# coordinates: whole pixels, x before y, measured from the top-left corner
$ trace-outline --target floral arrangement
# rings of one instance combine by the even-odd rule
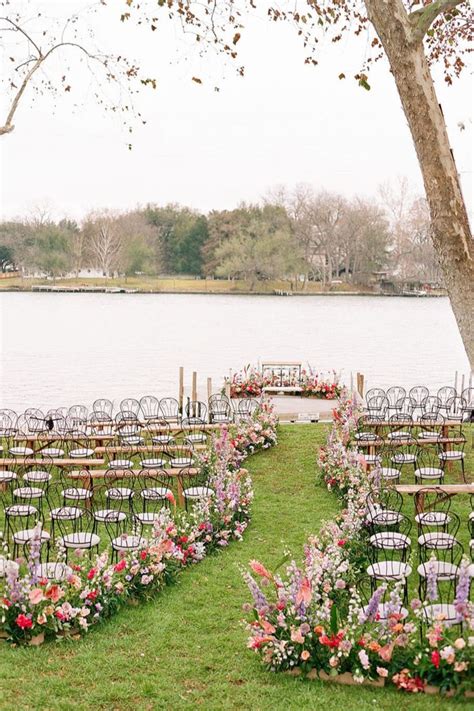
[[[318,535],[310,537],[305,547],[302,565],[291,559],[283,574],[268,570],[260,561],[250,561],[250,571],[242,571],[253,600],[243,607],[250,616],[246,623],[249,633],[248,647],[259,654],[265,667],[272,671],[298,670],[302,673],[333,677],[349,673],[353,683],[390,681],[398,688],[411,693],[425,692],[434,684],[444,692],[472,689],[472,670],[474,662],[474,606],[469,600],[469,560],[462,560],[454,604],[463,630],[447,627],[438,619],[430,628],[424,608],[427,603],[414,598],[407,610],[402,601],[402,583],[391,588],[381,585],[365,601],[361,597],[358,581],[370,562],[367,556],[366,498],[377,474],[367,472],[362,456],[350,453],[345,447],[358,415],[357,401],[346,394],[335,414],[333,429],[321,460],[324,480],[330,489],[338,492],[343,502],[341,513],[333,520],[324,524]],[[386,613],[380,618],[379,609],[382,602]]]
[[[248,454],[276,443],[276,418],[270,405],[266,404],[245,424],[224,429],[212,441],[204,467],[214,496],[198,501],[189,513],[178,509],[172,493],[168,498],[173,510],[163,507],[152,527],[149,538],[143,538],[139,550],[121,554],[115,563],[111,561],[110,551],[106,550],[91,559],[83,550],[77,550],[66,564],[63,551],[58,551],[57,564],[64,573],[57,582],[41,576],[40,557],[41,527],[38,523],[26,558],[10,560],[7,548],[4,562],[5,576],[0,582],[0,635],[15,643],[39,644],[45,639],[68,635],[80,636],[92,626],[107,618],[131,601],[152,597],[166,585],[172,583],[182,569],[201,560],[212,551],[225,547],[233,540],[241,540],[250,519],[253,491],[251,479],[241,463]]]
[[[339,378],[335,370],[330,374],[318,373],[310,366],[306,369],[302,369],[300,377],[290,374],[282,380],[280,376],[270,372],[262,373],[256,366],[247,365],[242,370],[232,374],[230,380],[230,394],[232,398],[259,398],[263,393],[265,387],[292,387],[299,388],[302,397],[311,397],[323,399],[336,399],[342,395],[343,389],[339,382]]]

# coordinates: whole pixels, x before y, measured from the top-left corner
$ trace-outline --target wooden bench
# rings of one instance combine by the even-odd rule
[[[162,445],[140,445],[136,446],[132,445],[119,445],[99,446],[94,449],[95,453],[101,455],[109,452],[114,453],[127,453],[136,454],[141,453],[166,454],[176,451],[186,449],[189,451],[201,451],[206,449],[206,445],[202,444],[191,447],[184,445],[181,448],[176,445],[169,445],[165,447]]]
[[[83,469],[87,470],[92,467],[97,467],[105,464],[105,460],[98,458],[52,458],[53,467],[64,468],[76,466],[81,466]],[[47,465],[46,461],[40,458],[36,458],[29,456],[31,457],[0,458],[0,470],[8,469],[8,467],[21,466],[37,467],[41,469],[41,465]]]
[[[401,494],[406,494],[414,497],[415,509],[416,513],[422,513],[425,509],[425,493],[432,492],[441,491],[447,499],[458,494],[474,494],[474,483],[469,484],[465,483],[463,484],[447,484],[425,485],[413,485],[398,484],[393,488]]]

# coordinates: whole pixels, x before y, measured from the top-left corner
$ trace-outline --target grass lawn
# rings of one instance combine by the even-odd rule
[[[234,543],[225,551],[184,572],[177,585],[168,589],[153,602],[124,610],[104,625],[90,632],[83,641],[46,644],[38,648],[13,649],[5,644],[0,645],[0,709],[140,709],[276,709],[306,709],[330,711],[364,711],[368,709],[431,710],[468,709],[467,702],[444,701],[432,697],[405,695],[394,690],[377,690],[360,687],[344,687],[268,673],[262,668],[256,655],[245,648],[247,632],[239,623],[242,616],[241,605],[249,599],[238,568],[256,557],[272,567],[281,559],[284,547],[289,547],[299,559],[307,534],[317,531],[322,520],[331,517],[338,509],[336,497],[315,484],[315,459],[318,446],[325,441],[327,429],[324,425],[280,426],[278,447],[248,459],[248,466],[254,478],[255,496],[252,523],[241,543]],[[472,458],[471,441],[467,447]]]
[[[85,287],[98,287],[136,289],[146,292],[181,293],[236,293],[273,294],[274,290],[293,291],[301,294],[302,284],[292,287],[288,280],[277,280],[259,281],[252,290],[249,283],[243,280],[211,279],[191,278],[150,276],[138,276],[111,278],[96,277],[78,278],[59,278],[54,282],[45,278],[32,278],[12,277],[0,279],[0,291],[13,289],[30,290],[32,286]],[[354,285],[344,284],[331,285],[329,292],[349,292],[372,293],[367,289],[361,289]],[[308,282],[303,293],[312,294],[328,293],[320,282]]]

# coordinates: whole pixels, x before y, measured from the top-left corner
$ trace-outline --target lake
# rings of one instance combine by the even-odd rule
[[[124,397],[148,394],[177,396],[179,365],[184,366],[186,383],[189,392],[192,370],[197,370],[200,393],[204,396],[207,377],[212,377],[215,391],[229,371],[263,359],[301,360],[325,371],[335,368],[348,383],[351,371],[365,373],[367,387],[377,386],[426,384],[433,389],[453,383],[455,370],[468,374],[469,366],[448,298],[395,298],[367,296],[262,296],[151,294],[66,294],[0,293],[0,406],[21,410],[29,406],[56,407],[80,403],[90,405],[97,397],[107,397],[117,402]]]

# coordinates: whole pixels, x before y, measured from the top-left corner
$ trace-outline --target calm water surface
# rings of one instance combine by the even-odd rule
[[[266,358],[308,361],[321,370],[337,369],[348,383],[351,370],[364,372],[369,386],[387,386],[394,383],[409,385],[424,383],[434,388],[453,380],[455,370],[468,373],[468,363],[448,299],[326,296],[299,297],[195,295],[56,294],[0,293],[0,406],[21,409],[31,406],[48,407],[83,403],[88,405],[99,396],[119,401],[122,397],[149,394],[177,396],[178,366],[185,366],[186,382],[190,386],[191,370],[197,370],[200,389],[203,394],[207,376],[213,377],[215,390],[229,370]]]

